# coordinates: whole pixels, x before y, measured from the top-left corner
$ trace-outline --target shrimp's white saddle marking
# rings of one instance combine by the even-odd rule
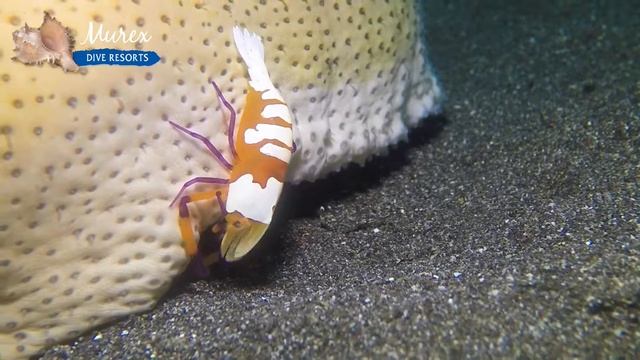
[[[268,225],[272,221],[273,210],[281,191],[283,183],[272,177],[267,180],[266,187],[262,188],[259,184],[254,182],[252,174],[245,174],[229,184],[229,192],[225,210],[230,213],[236,211],[245,217]],[[256,206],[256,204],[273,204],[273,206]]]
[[[287,106],[283,104],[270,104],[266,105],[260,115],[264,118],[280,118],[291,124],[292,120]]]
[[[246,130],[244,134],[244,140],[246,144],[256,144],[264,140],[276,140],[286,145],[291,144],[292,140],[292,133],[291,129],[282,126],[269,124],[257,124],[255,129],[251,128]]]
[[[291,156],[291,150],[271,143],[268,143],[260,147],[260,152],[265,155],[269,156],[274,157],[288,164],[290,160]]]
[[[283,102],[284,102],[284,100],[280,93],[274,87],[268,89],[262,93],[261,98],[264,100],[277,100]]]

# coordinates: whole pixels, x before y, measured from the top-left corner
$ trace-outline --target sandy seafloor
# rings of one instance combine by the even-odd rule
[[[216,269],[209,280],[179,279],[172,290],[153,311],[127,318],[86,334],[75,342],[48,350],[45,359],[201,358],[457,358],[520,357],[639,358],[640,349],[640,8],[635,1],[497,1],[429,0],[428,34],[432,60],[448,95],[444,116],[430,119],[405,144],[360,169],[356,167],[317,184],[288,189],[277,232],[266,249],[238,267]]]

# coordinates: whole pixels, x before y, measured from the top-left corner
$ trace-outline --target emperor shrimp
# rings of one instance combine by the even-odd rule
[[[294,151],[292,118],[288,107],[278,90],[273,85],[264,62],[264,49],[261,38],[245,29],[235,26],[232,31],[236,47],[248,70],[250,80],[244,108],[236,131],[235,127],[236,113],[215,82],[211,82],[219,100],[230,113],[229,122],[228,140],[233,159],[229,162],[208,139],[173,122],[169,122],[175,129],[201,142],[207,149],[229,173],[228,178],[196,177],[186,181],[170,205],[178,204],[178,222],[186,253],[190,256],[196,256],[198,248],[193,231],[188,204],[195,201],[216,199],[224,215],[226,230],[220,245],[220,254],[225,260],[230,262],[238,260],[251,251],[264,235],[272,219],[273,213],[283,187],[289,162]],[[189,192],[190,187],[197,184],[210,184],[218,189],[211,191]]]

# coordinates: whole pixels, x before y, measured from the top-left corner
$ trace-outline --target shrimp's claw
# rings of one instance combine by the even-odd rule
[[[221,243],[221,253],[226,262],[233,262],[239,260],[254,248],[266,232],[269,225],[246,218],[236,213],[228,214],[226,218],[227,222],[227,226],[226,231]]]

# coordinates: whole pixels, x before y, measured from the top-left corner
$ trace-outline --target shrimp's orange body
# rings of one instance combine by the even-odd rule
[[[260,37],[235,26],[233,32],[236,46],[247,67],[250,76],[249,87],[243,112],[234,140],[235,111],[225,99],[217,85],[213,83],[220,100],[231,111],[229,141],[234,157],[231,163],[227,162],[218,149],[204,137],[172,122],[175,128],[201,141],[230,173],[228,179],[197,177],[186,182],[174,200],[179,200],[179,225],[187,254],[192,256],[197,254],[197,246],[192,229],[187,203],[216,197],[221,208],[225,213],[226,231],[220,247],[221,255],[228,261],[238,260],[252,249],[264,235],[271,221],[275,207],[283,187],[289,162],[294,149],[293,141],[292,120],[288,107],[270,80],[264,61],[264,50]],[[182,195],[190,185],[204,183],[219,185],[219,190]]]

